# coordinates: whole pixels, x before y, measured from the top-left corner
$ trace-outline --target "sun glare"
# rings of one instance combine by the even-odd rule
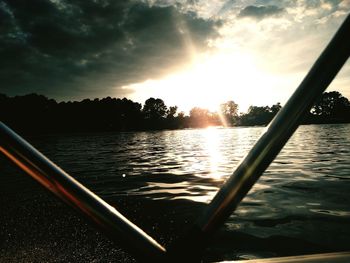
[[[195,106],[205,108],[211,111],[217,111],[221,103],[231,100],[233,100],[239,104],[239,111],[246,111],[249,106],[253,104],[258,100],[268,100],[271,94],[266,93],[267,85],[271,85],[271,80],[272,76],[260,70],[253,56],[247,53],[241,52],[235,52],[233,53],[221,53],[209,56],[209,55],[198,57],[192,65],[184,70],[174,74],[170,74],[164,78],[159,80],[148,80],[144,82],[130,85],[124,88],[131,89],[135,91],[132,99],[143,101],[152,96],[161,98],[165,101],[167,105],[178,105],[179,109],[187,112]]]

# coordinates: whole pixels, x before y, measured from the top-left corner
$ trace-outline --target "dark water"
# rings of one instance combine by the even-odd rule
[[[217,128],[170,131],[82,135],[43,136],[29,139],[34,145],[72,175],[113,204],[166,245],[178,236],[180,231],[197,218],[225,179],[229,176],[242,158],[252,146],[264,129],[260,127],[251,128]],[[276,159],[228,221],[210,249],[220,259],[249,258],[344,250],[350,249],[350,124],[339,125],[309,125],[300,127]],[[16,176],[3,159],[0,172],[4,172],[2,198],[14,215],[17,207],[30,206],[19,211],[18,223],[8,224],[9,216],[2,215],[3,225],[15,228],[30,217],[33,225],[42,224],[59,217],[58,213],[40,215],[51,219],[32,219],[34,210],[37,217],[48,207],[55,207],[55,200],[40,208],[40,203],[45,203],[46,198],[37,185],[33,184],[24,176]],[[31,261],[35,256],[35,243],[30,246],[30,242],[18,241],[20,236],[17,229],[2,228],[3,243],[2,248],[2,258],[7,261],[22,251],[21,257],[16,260]],[[75,253],[80,244],[84,247],[80,239],[90,240],[92,237],[98,239],[73,259],[78,261],[82,257],[84,261],[105,262],[94,258],[84,258],[84,254],[102,253],[106,257],[103,243],[109,251],[111,246],[102,238],[93,234],[82,234],[80,229],[74,238],[79,243],[66,251],[62,249],[62,253]],[[39,255],[50,256],[54,242],[48,237],[47,246],[39,246]],[[48,228],[52,227],[55,233],[60,231],[60,224],[69,228],[70,217],[55,223],[48,223]],[[65,233],[55,238],[65,238]],[[9,254],[9,243],[13,248]],[[77,224],[77,218],[70,223]],[[116,250],[113,257],[121,251]],[[103,248],[95,250],[98,245]]]

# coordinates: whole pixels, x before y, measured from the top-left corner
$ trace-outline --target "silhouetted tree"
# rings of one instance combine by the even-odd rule
[[[238,104],[237,104],[233,101],[229,101],[220,105],[220,111],[223,118],[225,118],[225,124],[230,126],[236,123],[238,115]]]
[[[282,107],[279,101],[278,103],[271,106],[270,111],[274,117],[276,114],[277,114]]]
[[[177,117],[182,118],[186,117],[185,116],[185,114],[182,110],[181,112],[179,112]]]
[[[144,106],[142,110],[146,119],[154,119],[152,120],[160,119],[165,117],[167,112],[167,107],[164,102],[164,101],[158,98],[157,99],[151,98],[150,98],[146,100]]]
[[[248,126],[257,125],[267,125],[277,113],[281,108],[280,102],[270,107],[268,106],[261,106],[263,107],[255,106],[250,106],[247,113],[240,116],[240,125]]]
[[[42,95],[32,94],[21,96],[16,96],[10,99],[9,97],[8,108],[4,111],[8,113],[7,117],[9,125],[20,132],[25,133],[32,131],[36,133],[51,130],[54,123],[53,117],[55,108],[57,104],[55,100],[49,99]]]
[[[190,117],[189,116],[185,116],[185,114],[182,110],[181,113],[180,111],[176,117],[177,128],[189,128],[190,126],[190,119],[189,121]]]
[[[311,113],[315,115],[320,116],[331,118],[338,118],[343,119],[347,117],[349,112],[350,103],[348,99],[342,96],[342,94],[336,91],[331,91],[333,92],[327,92],[323,93],[321,97],[320,97],[312,108]]]
[[[177,111],[177,106],[170,106],[168,110],[167,109],[166,118],[166,128],[170,129],[174,129],[178,128],[180,124],[179,123],[179,119],[174,117]]]
[[[178,108],[177,106],[170,106],[167,112],[167,118],[169,119],[174,118]]]
[[[210,125],[221,125],[219,114],[202,108],[195,107],[190,112],[190,117],[181,112],[176,115],[177,110],[176,106],[167,107],[163,100],[151,98],[146,101],[144,107],[139,103],[134,102],[125,98],[119,99],[109,97],[101,99],[85,99],[79,102],[75,101],[61,102],[59,103],[42,95],[32,94],[21,96],[9,97],[0,93],[0,119],[20,133],[39,133],[117,131],[160,129],[168,128],[172,129],[194,127],[206,127]],[[338,92],[324,92],[312,109],[305,123],[329,123],[350,122],[350,102]],[[238,104],[230,101],[221,105],[221,113],[240,125],[267,125],[281,108],[280,103],[270,106],[251,106],[246,114],[237,115]]]
[[[147,129],[161,129],[166,127],[165,118],[168,111],[167,107],[164,102],[164,101],[158,98],[157,99],[153,98],[148,98],[145,102],[144,106],[142,110],[145,120],[145,125]]]

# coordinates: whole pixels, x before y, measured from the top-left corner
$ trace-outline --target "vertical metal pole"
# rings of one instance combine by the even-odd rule
[[[113,240],[141,261],[147,261],[158,262],[163,261],[166,250],[143,231],[131,222],[121,214],[113,207],[82,185],[53,163],[27,142],[4,124],[0,121],[0,152],[6,156],[20,168],[61,199],[84,215],[96,226],[101,229]]]
[[[251,188],[277,155],[297,128],[311,108],[315,101],[326,89],[347,60],[350,54],[350,16],[348,16],[343,23],[331,41],[315,63],[298,88],[285,105],[276,116],[268,127],[265,132],[250,151],[240,163],[230,178],[226,181],[207,208],[203,215],[195,224],[188,234],[171,248],[174,257],[178,257],[180,250],[192,252],[199,254],[213,232],[219,228],[232,213]],[[192,261],[198,260],[198,255],[193,255]]]

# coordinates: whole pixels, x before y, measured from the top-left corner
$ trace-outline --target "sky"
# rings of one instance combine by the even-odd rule
[[[114,97],[125,97],[141,103],[150,97],[160,97],[168,106],[175,105],[187,113],[194,105],[215,110],[221,102],[232,100],[239,104],[241,111],[245,111],[249,105],[271,105],[278,102],[284,103],[296,88],[350,11],[350,0],[297,0],[293,1],[261,0],[218,0],[214,1],[194,0],[136,0],[126,1],[104,0],[0,0],[0,92],[10,96],[37,93],[61,101]],[[329,88],[340,92],[350,99],[350,62],[348,61]]]

